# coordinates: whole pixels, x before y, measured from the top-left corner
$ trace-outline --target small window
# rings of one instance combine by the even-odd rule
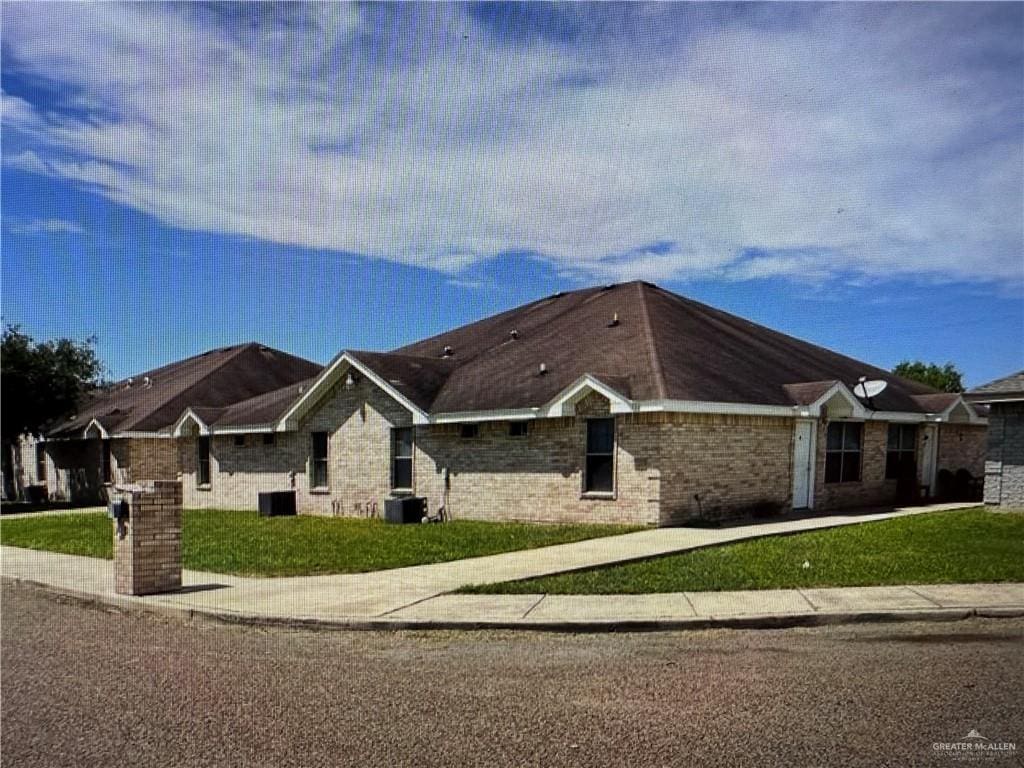
[[[613,492],[614,470],[614,453],[615,433],[613,417],[587,420],[586,464],[585,468],[584,491],[592,493],[609,493]]]
[[[275,435],[272,433],[265,433],[262,437],[262,441],[263,445],[268,446],[274,445],[275,441]]]
[[[826,449],[825,483],[858,482],[861,478],[862,424],[853,422],[831,422],[828,427]]]
[[[916,442],[917,430],[915,425],[890,424],[888,428],[886,463],[886,479],[913,479],[916,475]]]
[[[394,428],[392,432],[392,489],[407,490],[412,489],[413,432],[411,428]]]
[[[470,424],[462,424],[460,427],[460,438],[475,438],[479,436],[479,425],[474,423]]]
[[[112,458],[111,441],[108,439],[104,439],[101,444],[102,458],[102,477],[103,483],[108,484],[112,482]]]
[[[311,437],[312,450],[311,459],[311,487],[316,488],[326,488],[328,484],[328,432],[312,432]]]
[[[512,421],[509,426],[509,435],[512,437],[526,437],[528,434],[529,422],[523,421]]]
[[[42,443],[37,443],[35,447],[36,453],[36,482],[41,484],[47,482],[47,469],[45,447]]]
[[[201,486],[210,485],[211,481],[210,464],[210,436],[199,436],[197,440],[197,484]]]
[[[235,447],[243,447],[245,444],[245,435],[235,435],[233,442]]]

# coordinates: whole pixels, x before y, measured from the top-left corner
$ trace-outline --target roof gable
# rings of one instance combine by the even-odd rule
[[[185,409],[221,408],[315,375],[322,368],[315,363],[259,344],[251,343],[214,350],[125,379],[92,396],[74,416],[50,432],[53,437],[81,437],[84,426],[94,419],[109,433],[169,431]]]

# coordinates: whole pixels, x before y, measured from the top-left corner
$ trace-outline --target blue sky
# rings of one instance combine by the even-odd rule
[[[112,376],[122,377],[215,346],[253,339],[323,362],[342,349],[386,349],[553,292],[637,277],[887,368],[906,357],[959,364],[972,386],[1024,366],[1024,4],[284,5],[4,4],[2,8],[2,315],[39,337],[97,335]]]

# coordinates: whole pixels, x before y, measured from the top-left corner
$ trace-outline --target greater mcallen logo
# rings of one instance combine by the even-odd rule
[[[961,740],[952,742],[937,742],[932,745],[933,750],[938,753],[944,753],[955,759],[994,759],[1002,757],[1010,757],[1016,754],[1016,742],[1000,742],[994,741],[984,736],[976,729],[972,729]]]

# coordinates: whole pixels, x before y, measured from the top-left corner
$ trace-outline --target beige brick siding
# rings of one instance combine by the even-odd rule
[[[205,488],[198,488],[196,482],[197,445],[195,436],[180,438],[178,447],[185,507],[190,508],[208,508],[250,510],[257,509],[259,492],[288,490],[292,488],[291,472],[303,474],[308,451],[306,445],[300,445],[300,436],[295,433],[275,433],[273,445],[264,445],[262,433],[242,435],[242,446],[237,446],[233,435],[217,435],[211,439],[210,464],[211,484]]]
[[[794,420],[772,417],[707,414],[652,414],[640,417],[639,425],[657,458],[661,479],[661,510],[659,520],[662,524],[678,523],[697,518],[718,519],[736,516],[764,509],[787,509],[791,506]]]
[[[51,498],[55,500],[78,502],[90,502],[105,499],[102,483],[101,442],[98,438],[88,440],[69,440],[47,441],[46,448],[49,460],[47,483]]]
[[[129,481],[140,480],[176,480],[180,472],[178,448],[174,439],[164,438],[130,438],[130,446]]]
[[[309,514],[365,516],[368,509],[383,515],[383,502],[390,494],[391,427],[411,425],[411,414],[367,380],[361,379],[349,390],[340,383],[324,396],[295,432],[275,433],[274,446],[264,446],[260,434],[246,435],[243,447],[235,446],[234,435],[213,436],[210,452],[211,482],[209,489],[198,489],[195,482],[196,460],[196,441],[194,436],[179,440],[185,506],[200,508],[257,509],[259,491],[296,489],[298,511]],[[309,487],[312,432],[328,432],[328,488],[323,492]]]
[[[658,477],[652,466],[654,444],[637,424],[635,416],[616,416],[615,479],[612,497],[596,497],[583,494],[583,475],[586,445],[586,416],[531,421],[526,437],[510,437],[508,421],[481,423],[478,438],[461,438],[457,426],[434,425],[417,428],[415,461],[416,493],[427,497],[431,513],[443,504],[444,472],[447,468],[450,479],[449,511],[453,519],[512,520],[544,522],[578,522],[658,524]]]
[[[897,492],[897,480],[885,480],[885,471],[889,422],[863,422],[861,468],[860,480],[853,482],[825,483],[827,424],[819,421],[817,437],[817,457],[815,477],[815,509],[823,510],[888,504],[894,502]],[[919,442],[922,434],[919,428],[918,437]]]
[[[169,591],[180,587],[182,582],[182,489],[180,483],[172,481],[158,481],[131,489],[111,492],[115,499],[128,501],[130,507],[129,518],[123,528],[124,536],[119,536],[117,524],[111,524],[114,548],[115,591],[119,594],[140,595]]]
[[[609,415],[609,403],[593,392],[575,405],[575,416],[530,421],[526,437],[511,437],[508,420],[480,423],[478,437],[461,438],[459,425],[421,425],[414,427],[413,494],[426,497],[431,513],[446,502],[445,476],[449,483],[447,503],[452,518],[562,522],[613,522],[670,525],[698,518],[718,519],[791,508],[794,419],[778,417],[702,414],[617,414],[614,493],[605,498],[583,494],[587,418]],[[211,484],[205,489],[195,487],[196,438],[113,441],[114,467],[129,466],[132,480],[167,479],[180,473],[185,507],[255,510],[259,492],[295,489],[300,513],[353,516],[382,516],[385,499],[391,498],[391,429],[412,424],[411,414],[369,381],[360,378],[351,389],[339,383],[318,402],[294,432],[275,433],[273,445],[265,445],[261,434],[244,435],[239,446],[234,435],[215,435],[210,442]],[[895,502],[897,483],[884,477],[888,423],[864,422],[861,480],[849,483],[825,484],[826,424],[818,423],[813,507],[820,511]],[[964,467],[980,475],[983,426],[942,424],[939,433],[938,469]],[[100,440],[70,441],[55,449],[56,466],[92,466],[98,474]],[[328,485],[323,490],[309,488],[312,432],[328,432]]]
[[[939,436],[937,470],[945,469],[954,472],[962,468],[966,469],[975,477],[982,477],[984,473],[987,429],[985,425],[953,424],[941,424],[939,428]]]

